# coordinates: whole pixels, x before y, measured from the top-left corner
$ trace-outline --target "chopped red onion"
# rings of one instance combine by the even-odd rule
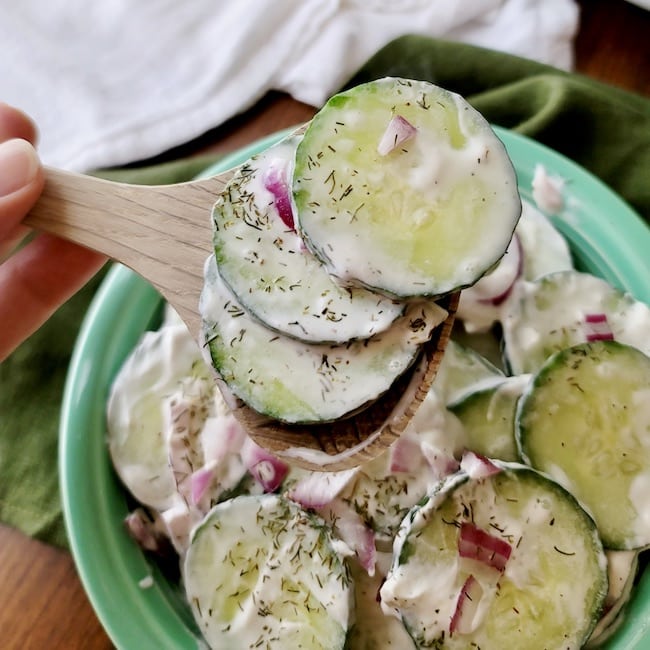
[[[229,455],[239,453],[247,437],[246,431],[233,414],[210,416],[205,422],[201,434],[201,440],[203,448],[205,462],[218,464],[225,460]]]
[[[161,549],[160,538],[160,534],[156,529],[155,524],[142,508],[138,508],[127,515],[124,521],[126,529],[129,534],[138,544],[143,549],[152,552],[159,552]]]
[[[263,175],[263,180],[264,186],[273,196],[275,207],[281,219],[286,226],[292,230],[295,230],[294,218],[293,213],[287,180],[287,162],[274,159],[265,171]]]
[[[457,471],[460,465],[457,459],[452,455],[424,441],[421,445],[422,453],[428,464],[436,479],[441,479]]]
[[[191,501],[192,505],[198,505],[210,488],[214,477],[214,465],[206,466],[194,472],[190,477],[190,483]]]
[[[284,462],[258,445],[249,438],[245,442],[241,450],[241,454],[244,464],[248,470],[261,485],[265,492],[273,492],[281,485],[289,470],[289,466]]]
[[[417,132],[417,128],[400,115],[394,115],[390,121],[378,145],[377,150],[380,155],[384,156],[396,149],[399,145],[413,137]]]
[[[419,467],[422,461],[422,451],[420,443],[406,435],[403,435],[392,444],[390,451],[390,461],[389,470],[394,473],[415,473]]]
[[[500,467],[483,455],[467,450],[464,453],[460,463],[460,468],[468,474],[473,479],[480,479],[497,473],[501,471]]]
[[[469,575],[462,587],[457,598],[455,610],[451,618],[449,630],[450,634],[458,633],[463,634],[471,633],[475,628],[475,619],[479,604],[483,596],[483,588],[473,575]]]
[[[584,321],[584,326],[586,338],[588,342],[603,340],[614,340],[614,335],[608,322],[607,315],[604,313],[597,313],[593,314],[585,314]]]
[[[316,471],[308,473],[294,484],[287,492],[288,497],[305,508],[318,509],[327,505],[336,498],[347,485],[358,470],[354,468],[336,472],[320,472]]]
[[[512,546],[502,538],[491,535],[468,521],[461,524],[458,546],[459,555],[464,558],[469,558],[480,562],[501,572],[505,570],[506,565],[512,551]]]

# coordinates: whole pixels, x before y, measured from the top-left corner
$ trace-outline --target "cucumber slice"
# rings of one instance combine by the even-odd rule
[[[183,389],[183,384],[194,383],[194,396],[185,396],[196,401],[198,419],[206,418],[214,389],[213,373],[203,361],[200,350],[183,324],[163,327],[158,331],[145,333],[116,376],[111,388],[107,406],[108,445],[113,464],[121,480],[137,500],[146,505],[163,510],[172,506],[177,493],[174,475],[169,459],[168,433],[165,429],[164,412],[165,401]]]
[[[243,307],[270,328],[309,342],[345,342],[352,339],[364,339],[387,329],[395,319],[403,313],[405,304],[362,288],[348,288],[341,285],[306,248],[300,236],[286,224],[280,216],[274,195],[266,186],[265,180],[271,173],[290,176],[295,150],[301,136],[292,136],[253,158],[237,171],[213,209],[215,255],[221,276]],[[289,201],[289,186],[285,200]]]
[[[298,226],[308,246],[338,278],[399,296],[441,295],[472,284],[497,262],[507,248],[521,210],[514,170],[503,145],[483,117],[459,96],[426,82],[387,78],[360,85],[332,97],[313,119],[296,151],[293,190]],[[383,137],[389,136],[395,120],[405,120],[416,133],[385,154],[380,153]]]
[[[463,345],[452,339],[449,342],[433,383],[433,387],[435,391],[445,404],[456,402],[465,394],[472,391],[474,384],[493,381],[498,383],[504,376],[503,372],[478,352],[471,348]]]
[[[532,469],[513,463],[501,463],[501,470],[485,478],[470,478],[463,470],[444,481],[434,493],[406,516],[395,542],[393,564],[380,593],[383,609],[397,612],[419,648],[579,648],[588,637],[598,619],[607,589],[606,559],[594,522],[567,491],[558,484]],[[476,553],[460,553],[466,529],[479,540]],[[465,600],[464,586],[474,580],[474,601]]]
[[[559,481],[591,510],[606,546],[615,549],[634,549],[650,544],[650,515],[648,493],[650,486],[650,358],[635,348],[613,341],[599,341],[574,346],[551,357],[535,377],[528,390],[520,399],[516,419],[516,433],[523,458],[534,467],[551,475]]]
[[[183,573],[187,597],[200,630],[213,650],[230,650],[234,648],[315,648],[340,649],[344,646],[353,594],[348,569],[334,546],[324,522],[307,513],[288,500],[277,495],[235,497],[214,507],[195,531],[183,565]]]
[[[614,633],[622,623],[625,618],[624,613],[625,608],[632,594],[639,562],[639,551],[617,551],[607,550],[609,590],[605,600],[603,615],[594,629],[585,648],[597,648],[602,646]]]
[[[248,315],[231,294],[221,279],[212,256],[206,267],[206,282],[201,298],[206,340],[214,366],[232,392],[256,411],[287,423],[312,423],[336,420],[358,409],[383,394],[390,386],[416,359],[422,344],[429,339],[434,328],[445,319],[447,312],[431,301],[413,302],[389,330],[372,338],[343,345],[310,344],[272,332]]]
[[[534,373],[541,367],[545,360],[555,352],[589,340],[590,336],[605,335],[608,330],[615,340],[635,346],[646,354],[650,354],[650,307],[636,300],[632,296],[609,285],[606,281],[589,274],[570,270],[547,275],[532,283],[522,286],[517,299],[509,301],[509,309],[502,319],[505,354],[512,374]],[[590,318],[604,318],[603,322],[587,323]]]
[[[486,457],[509,461],[520,461],[515,434],[515,412],[517,401],[531,380],[528,374],[514,377],[504,377],[496,384],[484,385],[447,406],[449,410],[456,415],[464,427],[467,448]]]

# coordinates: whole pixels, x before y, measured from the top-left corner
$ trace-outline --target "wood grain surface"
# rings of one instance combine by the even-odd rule
[[[84,594],[69,554],[29,539],[14,530],[0,526],[0,650],[104,650],[112,647]],[[623,0],[579,0],[582,12],[581,24],[576,43],[576,70],[589,76],[650,97],[650,13]],[[208,134],[199,141],[170,153],[169,157],[210,151],[227,153],[274,131],[305,121],[314,110],[280,94],[272,93],[259,102],[253,109]]]

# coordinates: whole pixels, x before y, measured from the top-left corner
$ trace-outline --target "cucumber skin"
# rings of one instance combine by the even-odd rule
[[[569,648],[579,648],[587,641],[601,616],[602,608],[608,591],[607,564],[603,547],[594,520],[588,512],[569,491],[551,477],[519,462],[510,462],[496,460],[492,461],[504,472],[520,473],[543,481],[555,492],[570,503],[582,519],[587,532],[591,535],[590,543],[597,557],[600,578],[594,583],[594,597],[593,608],[589,616],[589,625],[583,630],[582,639],[579,646],[565,646]],[[392,571],[401,564],[406,564],[416,553],[416,546],[410,543],[410,536],[417,538],[421,529],[432,515],[435,510],[441,506],[453,491],[469,481],[487,479],[472,479],[463,469],[441,480],[428,496],[423,498],[406,516],[395,539]],[[431,640],[424,640],[402,614],[402,622],[418,648],[437,648],[435,649],[475,647],[475,643],[461,641],[460,645],[451,643],[452,636]],[[505,639],[497,639],[494,648],[504,648]],[[479,646],[487,650],[488,646]]]

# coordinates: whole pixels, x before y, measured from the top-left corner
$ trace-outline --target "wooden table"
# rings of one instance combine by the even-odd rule
[[[72,559],[67,552],[31,540],[14,530],[0,526],[0,650],[99,650],[113,647],[95,615],[78,580]],[[580,0],[582,19],[576,43],[576,67],[578,71],[595,78],[650,97],[650,13],[622,0]],[[313,109],[274,92],[244,115],[217,129],[194,147],[204,149],[209,141],[209,151],[227,152],[234,150],[262,136],[307,119],[312,115]]]

